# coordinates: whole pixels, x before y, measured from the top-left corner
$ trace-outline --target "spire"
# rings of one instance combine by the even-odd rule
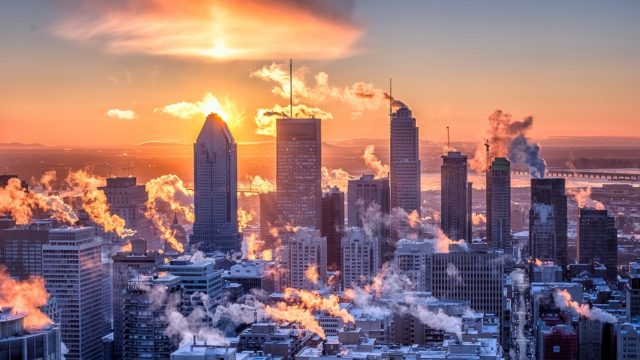
[[[173,225],[179,225],[178,219],[177,216],[177,212],[175,212],[174,215],[173,221]]]

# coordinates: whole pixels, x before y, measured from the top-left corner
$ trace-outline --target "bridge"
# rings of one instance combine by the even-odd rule
[[[566,169],[547,169],[544,177],[556,177],[579,178],[589,179],[619,181],[636,182],[640,182],[640,173],[624,173],[608,172],[590,171]],[[527,170],[511,170],[512,175],[530,176],[530,172]]]

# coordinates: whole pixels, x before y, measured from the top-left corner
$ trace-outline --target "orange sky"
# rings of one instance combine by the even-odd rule
[[[332,118],[322,123],[324,140],[360,137],[377,138],[387,137],[387,105],[382,96],[392,75],[395,95],[411,107],[421,129],[421,139],[444,141],[448,124],[455,140],[476,141],[485,134],[488,115],[498,108],[513,114],[516,119],[532,114],[535,120],[530,136],[603,135],[640,136],[640,66],[640,45],[637,41],[639,4],[623,1],[615,10],[593,1],[575,1],[560,5],[529,3],[507,5],[489,2],[483,5],[435,4],[413,0],[399,3],[334,1],[308,2],[279,1],[266,6],[256,1],[192,1],[188,6],[167,0],[148,0],[133,2],[88,1],[84,6],[71,8],[64,2],[40,3],[34,0],[0,5],[0,38],[4,53],[0,62],[0,141],[72,146],[130,144],[148,141],[192,142],[203,120],[201,108],[210,109],[214,96],[228,114],[237,141],[269,140],[268,131],[256,125],[258,110],[287,105],[288,88],[278,88],[278,81],[286,82],[287,58],[293,57],[296,75],[295,102]],[[256,72],[264,67],[271,71],[257,76]],[[365,88],[368,98],[357,97]],[[204,105],[196,104],[209,93]],[[267,68],[275,63],[283,68]]]

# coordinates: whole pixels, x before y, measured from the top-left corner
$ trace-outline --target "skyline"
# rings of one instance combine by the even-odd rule
[[[255,118],[259,110],[288,105],[288,94],[278,94],[279,77],[254,75],[275,63],[288,70],[288,58],[294,59],[294,85],[294,101],[332,114],[332,119],[323,121],[323,140],[332,141],[357,137],[380,138],[388,137],[388,108],[381,94],[387,91],[389,77],[393,77],[395,96],[407,104],[415,115],[422,140],[444,142],[448,125],[454,141],[478,142],[487,129],[487,118],[496,108],[512,114],[516,121],[531,115],[535,120],[529,136],[536,139],[552,136],[640,136],[637,126],[638,94],[640,46],[632,40],[640,26],[635,20],[640,4],[624,1],[616,8],[595,2],[533,3],[506,4],[499,2],[476,4],[461,2],[404,2],[399,6],[376,2],[278,2],[275,11],[250,0],[235,8],[228,2],[220,2],[214,10],[245,21],[230,28],[227,20],[210,36],[227,39],[229,48],[261,49],[247,56],[230,51],[228,56],[179,55],[174,50],[185,43],[182,38],[167,38],[167,31],[140,32],[135,26],[123,26],[122,3],[110,6],[92,1],[72,10],[66,1],[47,3],[30,1],[0,5],[0,37],[6,49],[0,72],[5,81],[0,88],[0,142],[40,143],[52,146],[110,146],[169,140],[188,143],[196,136],[204,116],[197,105],[208,93],[219,101],[230,117],[229,125],[238,142],[272,141],[274,137],[256,134]],[[166,24],[178,17],[182,35],[200,29],[212,19],[197,12],[206,2],[194,2],[193,7],[168,16],[172,4],[158,0],[139,2],[131,12],[141,16],[140,24]],[[328,39],[342,39],[334,52],[308,51],[303,45],[322,38],[310,30],[293,37],[269,31],[252,41],[245,35],[265,26],[252,16],[265,13],[296,28],[319,28]],[[372,84],[367,89],[374,90],[375,103],[350,102],[351,91],[356,83]],[[170,49],[150,49],[140,45],[140,39],[172,40]],[[186,102],[196,104],[196,111],[184,113]],[[299,19],[308,19],[314,26],[296,26]],[[285,39],[292,42],[285,52],[278,46]],[[48,132],[32,131],[54,123]],[[205,107],[215,105],[210,96]],[[63,30],[73,24],[76,32]]]

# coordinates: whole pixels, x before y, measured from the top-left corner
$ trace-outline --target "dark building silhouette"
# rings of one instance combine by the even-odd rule
[[[607,269],[607,279],[611,281],[615,281],[617,274],[617,230],[615,226],[615,217],[609,216],[607,210],[601,210],[582,208],[579,215],[578,259],[579,263],[588,263],[597,258]]]
[[[442,156],[441,177],[441,224],[443,232],[450,238],[455,240],[462,239],[468,240],[468,210],[467,157],[459,152],[455,151]]]
[[[31,276],[42,276],[42,249],[43,245],[47,244],[49,239],[49,230],[53,228],[53,222],[48,220],[39,220],[26,225],[18,225],[14,227],[0,230],[0,264],[4,265],[11,276],[19,280],[24,280]]]
[[[410,110],[405,106],[401,106],[396,112],[391,115],[390,128],[390,200],[391,208],[399,207],[410,213],[415,210],[420,214],[421,204],[420,173],[419,142],[419,130]]]
[[[241,243],[238,232],[237,209],[237,153],[236,144],[232,135],[225,122],[217,114],[210,114],[206,119],[194,146],[194,176],[195,196],[194,200],[195,220],[193,227],[193,234],[190,239],[191,243],[206,251],[239,251]]]
[[[486,218],[487,242],[494,248],[500,249],[504,250],[505,254],[511,254],[513,247],[511,233],[511,226],[510,163],[505,157],[498,157],[493,160],[487,172],[486,181]]]
[[[289,222],[293,225],[320,229],[321,225],[322,196],[321,183],[321,120],[313,118],[307,119],[289,118],[277,119],[276,125],[277,129],[276,140],[276,180],[278,215],[282,217],[283,221]]]
[[[344,193],[340,191],[336,186],[323,193],[322,204],[322,220],[321,235],[327,238],[327,270],[334,271],[341,269],[341,239],[344,232],[345,224],[344,199]]]
[[[554,254],[554,261],[563,268],[568,264],[567,253],[567,197],[565,193],[565,182],[564,178],[543,178],[545,179],[531,178],[531,205],[529,226],[530,246],[530,252],[532,252],[534,247],[539,246],[533,237],[534,233],[534,210],[535,204],[542,204],[552,207],[554,232],[553,236]],[[551,251],[551,249],[545,249],[546,252]]]
[[[273,248],[275,238],[270,231],[274,226],[277,226],[276,222],[278,218],[276,192],[268,192],[259,195],[260,207],[260,238],[265,244],[266,248]]]

